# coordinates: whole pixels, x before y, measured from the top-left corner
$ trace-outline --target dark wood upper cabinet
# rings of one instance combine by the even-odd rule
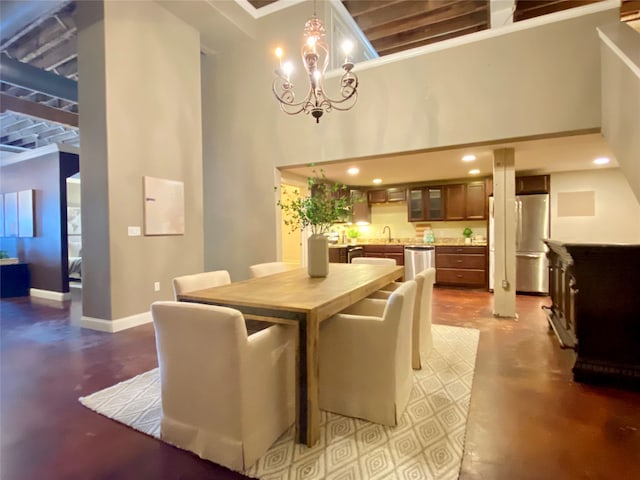
[[[408,221],[421,221],[425,219],[425,204],[424,200],[425,190],[424,188],[410,188],[408,196]]]
[[[472,182],[466,185],[465,214],[465,218],[469,220],[481,220],[486,218],[487,212],[487,198],[485,181],[478,181],[476,182]]]
[[[408,221],[414,221],[443,220],[444,214],[444,208],[442,186],[432,186],[430,187],[420,187],[410,189],[408,195]]]
[[[369,204],[367,201],[367,195],[365,191],[352,189],[351,188],[350,193],[352,201],[352,216],[351,221],[354,223],[362,222],[363,223],[369,223],[370,221],[371,213]]]
[[[535,176],[530,176],[516,177],[515,182],[515,187],[516,195],[525,194],[534,194],[549,193],[550,185],[550,179],[549,175],[539,175]]]
[[[376,190],[369,190],[367,193],[369,203],[384,203],[391,202],[406,201],[406,189],[399,187],[395,187],[393,188],[382,189]]]
[[[425,187],[425,213],[426,217],[425,220],[442,220],[444,217],[444,203],[442,187],[438,186]]]
[[[369,203],[382,203],[387,202],[387,191],[385,190],[369,190],[367,193]]]
[[[465,184],[452,184],[443,186],[445,206],[445,211],[444,220],[465,220],[466,210],[465,204],[466,202],[465,195]]]
[[[391,202],[406,201],[406,188],[388,188],[386,191],[387,202]]]

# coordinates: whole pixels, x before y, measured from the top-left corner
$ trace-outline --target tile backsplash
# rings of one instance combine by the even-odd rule
[[[479,235],[487,238],[488,220],[450,221],[418,222],[407,222],[407,206],[405,202],[396,202],[398,203],[376,204],[371,206],[371,224],[357,227],[360,231],[360,240],[384,239],[388,236],[387,232],[383,232],[384,227],[388,225],[391,230],[391,237],[395,239],[422,239],[422,234],[426,225],[431,225],[436,241],[444,239],[463,239],[463,230],[468,226],[473,232],[473,237]],[[339,227],[333,229],[340,234],[345,227]]]

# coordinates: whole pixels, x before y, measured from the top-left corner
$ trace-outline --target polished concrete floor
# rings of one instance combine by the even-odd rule
[[[560,349],[544,318],[541,306],[549,304],[547,297],[519,296],[517,300],[518,321],[493,318],[491,293],[446,289],[434,290],[434,323],[476,328],[481,330],[469,415],[464,458],[460,476],[461,480],[480,479],[530,480],[537,479],[640,479],[640,393],[574,383],[571,374],[573,353]],[[1,425],[0,476],[3,480],[174,479],[243,479],[244,477],[137,432],[82,407],[76,399],[157,366],[153,328],[150,324],[111,335],[70,326],[70,318],[80,318],[79,302],[56,303],[18,298],[0,302],[1,349],[0,419]]]

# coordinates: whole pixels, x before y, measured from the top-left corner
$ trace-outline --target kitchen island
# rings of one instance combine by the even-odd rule
[[[588,383],[608,383],[613,385],[640,388],[640,295],[638,295],[637,276],[640,269],[640,244],[588,244],[566,243],[550,240],[544,240],[549,249],[550,286],[551,306],[545,308],[550,327],[555,331],[562,348],[573,349],[577,356],[572,372],[576,381]]]

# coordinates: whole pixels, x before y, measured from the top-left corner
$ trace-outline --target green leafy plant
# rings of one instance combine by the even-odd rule
[[[4,259],[9,258],[8,252],[4,250],[0,250],[0,259]]]
[[[473,233],[471,229],[468,227],[466,227],[463,231],[463,235],[465,238],[469,238],[471,237]]]
[[[345,230],[345,234],[351,239],[355,239],[359,237],[360,235],[360,231],[355,227],[351,227]]]
[[[329,183],[321,169],[319,174],[314,168],[314,177],[308,177],[308,184],[310,195],[305,197],[299,197],[299,189],[294,189],[292,193],[297,197],[293,199],[283,201],[282,197],[276,202],[286,216],[283,222],[292,232],[310,226],[313,234],[322,234],[329,231],[333,223],[345,220],[349,215],[352,204],[347,186],[340,183]],[[282,194],[287,193],[286,187],[282,187]]]

